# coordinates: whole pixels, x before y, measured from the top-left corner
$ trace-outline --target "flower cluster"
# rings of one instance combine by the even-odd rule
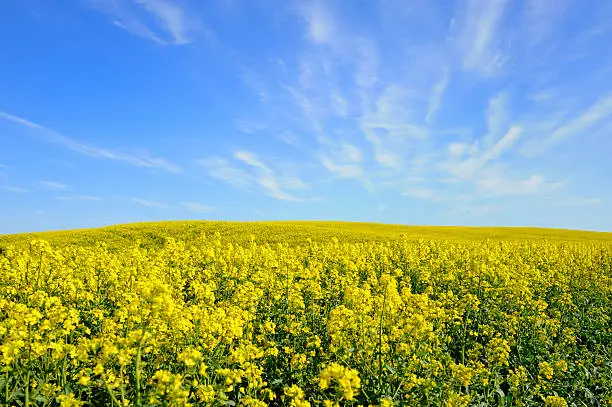
[[[603,243],[505,242],[452,243],[439,241],[409,240],[355,242],[340,238],[325,242],[298,244],[224,240],[219,233],[183,241],[167,236],[154,245],[131,239],[127,228],[125,238],[105,241],[94,233],[80,235],[81,245],[37,240],[0,249],[0,405],[59,406],[248,406],[285,405],[297,407],[435,405],[439,406],[498,405],[532,406],[605,405],[612,401],[612,362],[609,349],[612,338],[612,246]],[[285,231],[288,242],[294,232],[288,224]]]

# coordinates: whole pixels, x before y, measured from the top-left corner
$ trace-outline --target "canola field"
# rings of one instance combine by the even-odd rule
[[[328,223],[236,224],[178,223],[130,225],[102,229],[30,235],[0,236],[0,406],[465,406],[612,406],[612,234],[530,229],[432,228]]]

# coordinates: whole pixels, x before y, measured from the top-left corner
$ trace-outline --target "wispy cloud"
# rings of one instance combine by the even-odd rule
[[[340,178],[355,179],[365,181],[365,175],[362,167],[363,155],[359,148],[352,144],[346,142],[337,146],[333,145],[328,145],[327,152],[319,157],[319,162],[328,170]]]
[[[449,209],[442,212],[442,215],[450,216],[454,216],[461,215],[459,216],[481,217],[501,212],[505,209],[501,205],[481,204],[473,204],[471,205],[455,205]]]
[[[39,181],[39,183],[43,188],[53,190],[60,190],[67,189],[68,185],[61,183],[53,181]]]
[[[7,185],[0,185],[0,189],[6,191],[20,194],[24,194],[28,192],[28,190],[18,187]]]
[[[601,204],[604,202],[601,198],[589,198],[573,197],[565,198],[551,197],[552,205],[557,207],[574,208],[579,208],[588,207]]]
[[[219,157],[211,157],[200,160],[200,164],[206,168],[209,176],[215,179],[222,181],[242,190],[252,190],[252,184],[251,186],[252,179],[249,173],[243,169],[237,167],[227,159]]]
[[[462,56],[462,64],[464,69],[478,72],[488,75],[497,74],[504,65],[506,57],[500,46],[500,36],[501,22],[509,0],[493,0],[489,1],[471,0],[465,0],[459,8],[457,43]]]
[[[531,195],[543,192],[550,192],[561,185],[558,183],[549,183],[540,175],[533,175],[528,178],[520,180],[509,180],[493,176],[483,178],[477,181],[477,184],[480,189],[492,195],[502,196],[521,195]]]
[[[549,0],[530,0],[514,3],[509,0],[457,0],[444,7],[424,5],[406,6],[405,2],[382,1],[373,6],[372,11],[387,23],[383,29],[369,20],[356,20],[334,8],[339,4],[316,1],[299,3],[298,16],[303,24],[302,36],[307,40],[296,51],[294,60],[285,55],[282,70],[275,67],[257,74],[259,88],[276,97],[260,98],[261,110],[269,114],[269,120],[261,119],[266,131],[297,135],[302,159],[332,176],[324,183],[356,180],[368,191],[399,193],[407,197],[449,204],[459,197],[471,196],[478,208],[478,200],[488,202],[508,196],[527,201],[545,199],[546,194],[567,187],[567,174],[552,171],[547,162],[531,160],[522,153],[528,146],[542,147],[564,143],[600,124],[607,124],[607,115],[612,114],[612,103],[604,97],[582,113],[574,113],[586,94],[568,87],[554,85],[559,71],[565,69],[551,53],[557,43],[558,25],[564,10],[548,17],[547,10],[555,5]],[[261,165],[232,157],[220,160],[211,172],[233,184],[252,190],[256,189],[253,171],[266,171]],[[435,23],[429,31],[407,28],[398,22],[414,17]],[[514,23],[522,28],[529,25],[537,38],[531,39],[514,29]],[[546,19],[546,27],[537,27],[537,19]],[[314,187],[321,179],[307,180]],[[401,20],[394,14],[403,12]],[[531,58],[538,51],[539,59]]]
[[[257,122],[245,120],[240,120],[236,121],[236,128],[240,131],[249,134],[253,134],[261,131],[266,129],[268,127],[267,126]]]
[[[260,186],[266,190],[267,194],[277,199],[292,201],[299,201],[302,199],[283,190],[287,187],[294,189],[305,189],[306,185],[300,180],[295,178],[288,182],[277,176],[274,171],[265,164],[259,160],[257,156],[253,153],[245,151],[239,151],[233,154],[235,159],[241,161],[247,165],[256,169],[257,175],[255,179]]]
[[[97,196],[87,195],[65,195],[63,196],[57,196],[54,198],[58,200],[71,201],[75,200],[86,201],[102,201],[102,198]]]
[[[461,157],[465,155],[469,148],[469,146],[467,143],[457,142],[453,142],[448,145],[447,148],[450,154],[454,157]]]
[[[358,60],[355,77],[355,82],[359,87],[367,89],[371,88],[379,82],[379,74],[380,60],[377,49],[373,41],[362,37],[357,39],[357,52]]]
[[[363,170],[360,165],[353,163],[339,163],[334,161],[328,157],[322,157],[320,160],[321,163],[326,169],[342,178],[363,180],[364,176]]]
[[[500,136],[507,128],[509,119],[508,104],[508,95],[504,92],[500,92],[489,99],[486,114],[487,133],[484,138],[484,141],[487,145]]]
[[[129,200],[137,204],[150,208],[165,208],[168,206],[164,204],[158,202],[132,197],[134,198],[129,198]]]
[[[444,202],[447,198],[439,192],[432,189],[422,188],[410,188],[401,194],[408,197],[414,198],[436,202]]]
[[[132,165],[138,167],[154,168],[174,173],[178,173],[182,172],[181,168],[164,158],[144,154],[138,155],[127,154],[85,144],[69,138],[41,125],[25,119],[0,111],[0,118],[38,131],[47,141],[61,146],[83,155],[95,158],[121,161]]]
[[[440,107],[441,106],[444,93],[449,84],[451,77],[450,70],[447,68],[445,68],[442,75],[440,79],[433,87],[425,119],[425,122],[429,124],[434,120],[434,116]]]
[[[297,11],[303,19],[307,26],[307,36],[309,40],[316,44],[323,44],[330,45],[337,41],[339,35],[335,20],[331,12],[327,6],[327,2],[316,0],[314,1],[302,2],[299,6]]]
[[[552,35],[568,7],[569,3],[567,0],[526,0],[525,5],[524,29],[523,31],[530,46],[534,47],[543,43],[548,37]]]
[[[524,130],[519,126],[512,126],[507,132],[504,136],[495,143],[491,149],[486,152],[483,156],[484,161],[489,161],[498,158],[499,156],[513,147],[521,136]]]
[[[213,209],[212,207],[195,202],[180,202],[181,206],[190,211],[198,213],[209,213],[214,210]]]
[[[184,9],[179,2],[168,0],[89,0],[92,5],[103,12],[112,16],[114,25],[125,30],[131,34],[165,45],[183,45],[193,42],[196,33],[202,29],[201,23]]]
[[[458,179],[467,180],[473,180],[479,176],[481,170],[490,162],[496,160],[513,147],[522,135],[523,129],[519,126],[514,125],[510,128],[507,133],[496,142],[493,146],[479,154],[477,144],[471,146],[469,150],[470,154],[467,158],[458,161],[452,160],[440,166]],[[467,151],[467,145],[459,143],[455,143],[450,145],[449,149],[452,156],[459,157]]]
[[[612,119],[612,95],[608,95],[601,98],[597,101],[581,114],[568,122],[557,128],[547,137],[543,140],[539,147],[535,147],[533,153],[540,153],[550,148],[595,126],[607,119]]]
[[[215,157],[209,158],[199,161],[205,167],[206,167],[209,175],[214,178],[220,180],[240,189],[252,191],[262,189],[266,194],[279,200],[294,201],[300,201],[303,199],[288,191],[297,191],[306,189],[307,185],[300,179],[296,177],[280,176],[268,165],[261,161],[256,154],[243,150],[233,152],[232,161],[223,158]]]

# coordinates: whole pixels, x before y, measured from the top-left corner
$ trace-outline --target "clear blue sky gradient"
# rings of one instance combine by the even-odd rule
[[[78,0],[67,2],[22,0],[0,2],[0,233],[87,227],[127,222],[178,219],[259,220],[286,219],[324,219],[434,225],[524,225],[612,231],[612,2],[601,0],[448,1],[376,0],[317,1],[227,0]]]

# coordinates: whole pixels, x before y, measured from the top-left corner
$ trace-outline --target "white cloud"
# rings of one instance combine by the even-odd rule
[[[159,44],[163,45],[167,45],[168,43],[157,36],[151,29],[141,22],[135,20],[127,22],[120,20],[113,20],[112,23],[113,25],[126,31],[131,34],[139,37],[146,38]]]
[[[280,176],[269,166],[263,162],[252,152],[241,150],[234,153],[232,157],[235,162],[231,162],[223,158],[215,157],[202,160],[199,162],[207,168],[209,175],[214,178],[230,184],[237,188],[252,191],[257,189],[257,187],[262,188],[265,193],[270,196],[280,200],[295,201],[301,201],[301,198],[286,191],[289,190],[301,190],[307,188],[306,183],[296,177],[286,176]]]
[[[57,190],[67,189],[69,187],[65,184],[53,181],[40,181],[39,184],[46,189]]]
[[[193,212],[200,213],[208,213],[212,211],[214,209],[209,206],[204,205],[196,202],[181,202],[181,205],[186,209]]]
[[[568,6],[568,1],[564,0],[526,0],[525,3],[524,29],[525,39],[530,46],[536,46],[540,44],[550,36],[552,35],[560,20]]]
[[[405,124],[409,120],[416,120],[417,118],[411,110],[411,101],[414,96],[411,91],[401,84],[391,83],[385,86],[380,95],[375,102],[375,111],[366,112],[365,118],[368,122],[379,127],[385,127],[389,124],[391,127]]]
[[[477,217],[489,215],[493,213],[497,213],[502,211],[504,208],[498,205],[492,205],[486,204],[484,205],[456,206],[453,206],[452,208],[445,211],[441,214],[448,216],[454,216],[458,215],[465,216],[475,216]]]
[[[342,178],[363,180],[364,176],[363,170],[360,165],[353,163],[340,163],[334,162],[331,158],[327,157],[322,157],[320,160],[321,163],[326,169]]]
[[[434,200],[472,194],[476,200],[496,195],[534,195],[553,189],[557,184],[548,180],[547,163],[528,161],[516,151],[545,134],[538,125],[551,127],[549,134],[565,120],[567,102],[560,110],[557,95],[533,93],[538,89],[555,89],[555,76],[525,77],[552,62],[549,55],[542,55],[542,61],[527,60],[525,50],[531,46],[517,29],[523,20],[539,15],[544,18],[544,10],[553,3],[548,0],[526,0],[534,10],[526,11],[521,3],[516,7],[508,0],[457,0],[455,10],[437,5],[402,5],[406,9],[421,8],[416,26],[430,20],[436,24],[422,30],[400,26],[388,1],[376,3],[376,21],[352,21],[350,15],[333,12],[335,3],[314,0],[300,3],[299,18],[305,21],[303,34],[308,40],[303,49],[295,49],[295,60],[286,57],[282,70],[273,70],[272,78],[259,75],[268,92],[278,91],[279,97],[266,103],[266,113],[272,111],[268,125],[275,133],[300,135],[299,151],[315,161],[334,178],[360,181],[365,188],[388,189],[412,198]],[[248,156],[229,159],[231,167],[244,171],[249,189],[257,189],[255,177],[270,170]],[[408,178],[418,176],[425,180],[412,188]],[[561,115],[561,123],[548,123],[552,115]],[[443,182],[451,191],[439,189],[438,182]],[[532,115],[536,119],[529,123],[521,119]],[[274,123],[280,116],[282,123]]]
[[[390,151],[383,148],[375,148],[374,158],[381,166],[389,168],[398,168],[401,166],[402,162],[401,158],[396,154]]]
[[[362,168],[363,154],[361,150],[352,143],[346,142],[335,143],[331,141],[326,141],[326,151],[319,156],[318,161],[322,166],[332,173],[341,178],[350,179],[356,179],[365,181],[364,173]]]
[[[520,126],[512,126],[508,131],[491,149],[487,151],[483,157],[487,161],[489,161],[498,158],[502,154],[510,149],[516,144],[517,140],[521,137],[523,130]]]
[[[361,120],[361,127],[368,140],[373,143],[375,149],[383,146],[392,145],[393,142],[403,141],[407,139],[424,139],[428,137],[429,133],[428,128],[417,123],[419,119],[413,108],[413,101],[415,97],[412,91],[403,85],[393,84],[388,84],[382,91],[379,97],[375,99],[375,109],[366,109]]]
[[[552,205],[559,207],[576,208],[580,208],[592,206],[601,204],[604,201],[600,198],[585,198],[573,197],[569,198],[561,199],[554,197],[549,198],[553,201]]]
[[[446,170],[459,179],[466,180],[474,179],[483,168],[490,162],[498,159],[515,145],[521,135],[523,130],[520,126],[512,126],[504,136],[500,139],[491,147],[478,156],[478,143],[473,144],[469,151],[470,156],[462,161],[453,161],[443,164],[441,167]],[[461,152],[464,153],[467,147],[465,144],[453,144],[449,150],[455,157],[461,156],[455,153]]]
[[[363,88],[371,88],[379,82],[378,73],[380,63],[379,56],[373,41],[363,38],[359,38],[356,45],[357,55],[357,70],[355,76],[355,81],[357,85]]]
[[[508,0],[491,0],[487,1],[475,0],[466,0],[464,6],[460,7],[459,30],[457,41],[462,55],[462,64],[464,69],[478,72],[488,75],[495,74],[502,68],[506,58],[500,48],[500,27]]]
[[[251,190],[251,176],[247,172],[240,168],[238,168],[231,164],[228,160],[217,157],[212,157],[201,160],[200,164],[204,166],[211,177],[229,184],[239,189],[247,190]]]
[[[254,153],[243,151],[238,151],[234,153],[234,159],[241,161],[247,165],[256,169],[258,173],[254,181],[264,188],[268,195],[280,200],[295,201],[301,201],[302,199],[289,193],[284,190],[285,188],[302,189],[306,186],[302,181],[292,177],[291,182],[286,182],[282,177],[278,177],[273,170],[261,161],[258,158]]]
[[[22,194],[29,192],[25,189],[13,186],[7,185],[2,185],[1,184],[0,189],[10,192]]]
[[[164,158],[152,156],[146,154],[134,155],[111,151],[106,149],[92,146],[73,140],[41,125],[13,115],[0,111],[0,118],[9,121],[37,130],[50,142],[64,147],[80,154],[95,158],[112,160],[125,162],[137,167],[155,168],[174,173],[179,173],[183,171],[176,165]]]
[[[67,201],[77,200],[92,201],[101,201],[102,199],[101,197],[89,195],[66,195],[62,196],[56,196],[55,199]]]
[[[463,156],[468,150],[469,146],[466,143],[456,142],[448,145],[448,150],[451,154],[452,156],[459,157]]]
[[[326,6],[327,2],[316,0],[312,1],[304,2],[300,5],[298,12],[307,25],[307,34],[310,41],[316,44],[324,44],[331,45],[337,40],[338,34],[335,21],[331,12]]]
[[[144,206],[150,208],[165,208],[168,207],[164,204],[158,202],[137,198],[129,198],[129,200],[142,206]]]
[[[240,131],[249,134],[253,134],[266,129],[268,127],[264,125],[263,124],[246,120],[238,120],[236,123],[236,128]]]
[[[361,162],[363,159],[363,155],[360,149],[356,146],[352,144],[348,143],[343,143],[338,151],[337,155],[340,160],[344,162]]]
[[[612,118],[612,95],[608,95],[601,98],[580,115],[554,130],[542,143],[540,147],[535,150],[536,153],[541,152],[593,127],[606,119]]]
[[[331,92],[330,99],[330,104],[332,109],[336,116],[343,117],[347,115],[349,110],[349,105],[348,101],[344,98],[342,96],[338,90]]]
[[[11,115],[5,112],[0,111],[0,118],[28,127],[33,129],[42,130],[47,130],[47,129],[40,125],[24,119],[16,116]]]
[[[309,189],[309,188],[308,184],[299,178],[290,176],[284,176],[282,179],[282,185],[288,189],[295,190],[304,190]]]
[[[450,82],[451,76],[449,68],[445,68],[441,78],[433,87],[425,119],[425,122],[429,124],[432,122],[436,113],[441,106],[444,93]]]
[[[440,202],[446,200],[446,198],[438,192],[431,189],[423,188],[410,188],[401,194],[413,198],[437,202]]]
[[[272,96],[270,91],[268,87],[263,78],[251,69],[246,68],[241,71],[240,78],[242,83],[252,91],[257,94],[260,102],[267,102],[271,100]]]
[[[505,92],[501,92],[489,99],[486,115],[487,133],[484,140],[487,145],[500,136],[504,132],[508,125],[509,116],[508,111],[508,96]]]
[[[263,171],[268,172],[272,172],[265,164],[258,160],[256,156],[253,153],[245,151],[238,151],[234,153],[234,158],[243,162],[250,166],[256,167]]]
[[[183,45],[193,42],[195,33],[201,30],[201,23],[182,8],[179,2],[167,0],[90,0],[91,4],[101,11],[112,16],[114,25],[125,30],[133,35],[148,39],[157,43],[165,45]]]
[[[546,188],[554,187],[554,185],[549,185],[541,175],[533,175],[528,178],[523,180],[509,180],[498,177],[489,177],[481,179],[477,182],[477,186],[482,190],[493,195],[503,196],[518,195],[532,195],[541,192]]]
[[[267,174],[262,176],[258,179],[258,183],[266,190],[268,195],[272,197],[280,200],[291,201],[302,201],[303,199],[282,190],[277,179],[273,175]]]
[[[174,40],[174,44],[184,44],[190,42],[189,33],[193,27],[193,23],[191,23],[183,10],[175,3],[169,1],[155,0],[135,0],[156,18],[164,29],[170,33]]]

